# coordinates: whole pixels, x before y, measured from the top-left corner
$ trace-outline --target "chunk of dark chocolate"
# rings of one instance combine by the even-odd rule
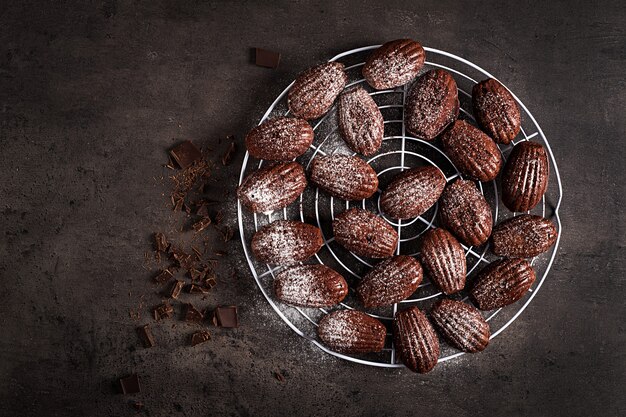
[[[158,321],[163,319],[170,318],[172,317],[174,310],[172,306],[168,303],[166,302],[159,305],[153,309],[153,313],[154,319]]]
[[[235,328],[239,326],[238,313],[236,306],[220,306],[215,309],[213,313],[213,317],[212,321],[215,326],[227,328]]]
[[[190,342],[191,346],[195,346],[210,340],[210,333],[207,331],[199,331],[192,334]]]
[[[123,394],[134,394],[140,392],[140,387],[138,378],[137,374],[133,374],[119,380],[120,387]]]
[[[255,48],[255,64],[258,66],[275,69],[278,68],[281,56],[280,53],[272,51],[259,48]]]
[[[154,337],[148,324],[145,325],[137,328],[137,333],[144,346],[144,347],[149,348],[153,347],[156,345]]]
[[[174,160],[179,166],[180,168],[184,169],[191,165],[196,161],[202,157],[201,151],[190,141],[184,141],[176,146],[170,150],[170,154]]]
[[[191,304],[187,303],[184,308],[184,314],[183,319],[184,321],[193,322],[200,322],[204,319],[204,315]]]

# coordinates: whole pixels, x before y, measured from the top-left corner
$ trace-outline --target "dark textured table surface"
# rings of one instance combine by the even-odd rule
[[[223,3],[148,1],[6,1],[0,7],[0,164],[3,174],[0,183],[0,416],[118,416],[135,414],[129,402],[143,401],[146,416],[200,415],[535,415],[626,415],[626,335],[624,326],[625,188],[625,7],[623,2],[463,2],[459,1],[327,2]],[[469,59],[501,78],[535,114],[553,148],[565,186],[562,213],[564,232],[552,272],[528,310],[482,354],[447,362],[428,375],[359,366],[332,358],[295,335],[269,308],[246,270],[237,238],[228,244],[217,287],[200,306],[240,305],[241,327],[235,330],[214,329],[212,340],[200,348],[187,348],[185,338],[194,328],[176,320],[153,327],[160,344],[151,350],[140,347],[134,328],[150,321],[148,308],[159,300],[144,260],[152,231],[175,229],[185,219],[167,207],[166,149],[183,138],[213,147],[216,162],[228,143],[222,139],[233,133],[239,141],[296,73],[343,50],[409,36]],[[231,167],[216,167],[210,191],[223,200],[231,225],[236,219],[233,191],[243,155],[239,150]],[[251,66],[249,48],[257,46],[277,50],[284,54],[278,71]],[[143,392],[132,397],[116,393],[114,381],[134,371],[139,374]],[[142,319],[131,319],[128,311],[138,308],[143,296]],[[283,383],[272,376],[275,371],[286,375]],[[230,277],[231,268],[239,268],[238,277]]]

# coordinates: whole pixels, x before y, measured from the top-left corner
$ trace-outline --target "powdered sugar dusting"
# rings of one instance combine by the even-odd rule
[[[317,157],[313,160],[311,168],[311,181],[324,190],[335,197],[347,200],[357,200],[368,198],[374,194],[378,187],[378,179],[376,173],[371,166],[361,159],[355,156],[339,155]]]
[[[336,241],[347,249],[360,256],[375,258],[383,258],[392,256],[397,246],[399,237],[395,229],[380,217],[366,210],[357,208],[353,208],[337,216],[333,223],[333,230]]]
[[[458,179],[444,190],[440,202],[440,218],[444,227],[452,232],[462,241],[469,246],[482,244],[487,241],[491,233],[493,223],[491,209],[484,197],[472,181]]]
[[[338,303],[348,294],[348,286],[344,278],[339,274],[330,268],[324,265],[303,265],[290,268],[278,274],[275,279],[274,286],[277,297],[284,302],[294,305],[306,307],[328,307]]]
[[[266,212],[275,210],[286,206],[296,200],[299,195],[303,192],[307,184],[306,176],[303,168],[298,162],[291,162],[267,167],[251,174],[245,178],[242,184],[238,189],[238,197],[245,206],[254,212]]]
[[[381,208],[387,214],[395,218],[402,219],[412,218],[422,214],[436,203],[444,189],[446,181],[444,176],[438,168],[430,166],[425,167],[418,167],[398,174],[391,182],[381,196]]]
[[[299,156],[307,150],[313,141],[314,135],[313,129],[306,120],[287,117],[277,117],[266,121],[260,125],[251,130],[246,137],[246,146],[251,155],[258,159],[279,160],[285,161],[293,159]]]
[[[289,265],[306,260],[317,252],[323,244],[321,232],[317,227],[302,222],[287,220],[278,220],[266,226],[254,235],[252,242],[252,249],[256,257],[260,260],[267,263],[281,265]]]
[[[484,181],[490,181],[496,178],[502,165],[502,160],[499,149],[493,140],[480,130],[467,122],[462,120],[456,120],[454,124],[443,133],[441,137],[444,150],[458,169],[464,174],[477,180]]]
[[[382,323],[360,311],[354,310],[339,310],[326,315],[320,322],[318,328],[318,335],[323,342],[336,351],[350,353],[361,353],[379,351],[383,349],[386,333],[386,329]]]
[[[375,266],[370,272],[365,275],[357,288],[357,293],[363,304],[368,308],[389,305],[407,298],[416,291],[422,280],[423,273],[420,263],[416,260],[408,256],[400,255],[386,260]]]
[[[507,89],[494,79],[487,79],[475,85],[472,94],[472,102],[475,116],[478,123],[488,133],[499,143],[507,144],[511,142],[520,131],[521,123],[520,111],[514,99]]]
[[[311,68],[305,71],[298,76],[288,95],[288,104],[289,108],[295,115],[309,120],[318,118],[328,111],[336,98],[343,89],[347,81],[347,76],[344,71],[344,65],[337,62],[328,62]]]
[[[408,93],[405,106],[405,124],[410,133],[427,140],[432,140],[451,123],[458,117],[459,108],[458,93],[456,83],[449,73],[440,69],[429,71],[419,78]]]
[[[371,86],[377,89],[383,89],[397,87],[407,83],[417,76],[419,70],[423,67],[425,59],[425,54],[423,48],[419,43],[409,39],[400,39],[395,41],[387,42],[371,54],[363,68],[362,72],[364,77]]]
[[[378,107],[370,95],[361,87],[356,87],[341,94],[339,102],[339,117],[338,122],[340,131],[343,138],[349,147],[355,152],[368,156],[376,153],[381,146],[384,134],[384,119]]]

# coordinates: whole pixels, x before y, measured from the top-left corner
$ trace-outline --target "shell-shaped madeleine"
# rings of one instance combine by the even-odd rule
[[[512,259],[505,259],[493,262],[482,270],[477,277],[474,285],[470,292],[470,298],[477,306],[480,310],[491,310],[509,305],[522,298],[533,284],[536,278],[535,272],[529,262],[523,259],[516,258]]]
[[[444,189],[446,182],[445,176],[438,168],[431,166],[417,167],[403,172],[395,176],[382,194],[380,202],[381,208],[384,213],[396,219],[408,219],[421,215],[436,203]]]
[[[260,159],[268,160],[285,161],[291,160],[301,155],[308,149],[312,142],[314,137],[314,133],[312,128],[306,120],[289,117],[277,117],[266,121],[251,130],[247,135],[245,139],[247,149],[251,156]]]
[[[288,163],[280,163],[263,168],[247,176],[237,190],[237,195],[243,206],[256,213],[276,210],[287,206],[297,199],[307,186],[307,179],[303,168],[298,162],[290,162]]]
[[[437,363],[440,352],[439,342],[436,334],[426,315],[416,307],[397,312],[393,322],[393,333],[395,346],[400,358],[407,367],[415,372],[422,373],[426,373],[432,370]]]
[[[356,156],[340,155],[331,155],[327,156],[321,156],[314,158],[311,164],[310,176],[311,182],[334,197],[346,200],[359,200],[371,197],[376,191],[378,187],[378,180],[377,175],[373,168],[366,162]]]
[[[384,346],[386,334],[386,328],[380,321],[362,312],[355,310],[337,310],[323,317],[319,323],[318,328],[318,335],[324,344],[333,350],[342,353],[349,353],[354,354],[359,353],[378,352],[382,350]]]
[[[465,175],[473,179],[481,181],[490,181],[496,178],[502,166],[502,160],[500,152],[495,142],[488,136],[479,129],[462,120],[456,120],[452,126],[445,130],[441,137],[444,150],[458,169]]]
[[[339,94],[344,88],[347,82],[347,76],[344,71],[344,65],[337,62],[327,62],[308,69],[298,75],[288,94],[288,105],[291,112],[296,116],[309,120],[318,118],[324,115],[330,108]]]
[[[339,303],[345,298],[348,293],[348,285],[344,278],[336,271],[324,265],[316,264],[318,265],[304,265],[292,267],[282,271],[277,275],[274,281],[274,290],[277,298],[283,302],[296,306],[307,307],[330,307]]]
[[[410,256],[399,255],[383,261],[372,268],[363,278],[357,287],[356,292],[362,304],[367,308],[372,308],[386,306],[403,300],[407,298],[416,291],[422,280],[423,275],[422,268],[419,262]]]
[[[522,141],[514,147],[504,167],[502,177],[502,200],[506,207],[515,212],[524,212],[532,209],[540,202],[547,188],[549,176],[549,166],[548,157],[544,147],[538,143],[530,141]]]
[[[426,232],[422,238],[420,258],[422,264],[428,272],[429,276],[435,285],[445,294],[449,295],[462,290],[465,286],[467,269],[465,254],[461,245],[453,235],[444,229],[438,228],[434,228]]]
[[[490,327],[480,312],[472,306],[464,302],[447,299],[440,299],[433,307],[431,311],[431,318],[436,328],[446,341],[454,347],[462,351],[470,353],[475,353],[484,350],[489,343],[490,333]]]
[[[251,247],[253,253],[258,260],[265,263],[279,265],[292,265],[296,263],[304,261],[317,253],[324,243],[320,229],[312,225],[292,220],[277,220],[265,226],[256,233],[252,238]]]
[[[488,79],[480,82],[473,87],[472,94],[472,102],[473,110],[476,120],[480,127],[492,137],[497,143],[508,144],[516,137],[520,130],[521,126],[521,120],[520,111],[518,106],[510,92],[495,79]]]
[[[392,256],[397,247],[398,237],[396,230],[383,219],[371,212],[360,208],[352,208],[337,216],[332,224],[335,240],[344,247],[359,256],[371,258],[384,258]]]
[[[381,146],[384,134],[384,119],[377,105],[370,95],[361,87],[356,87],[342,93],[339,98],[338,113],[338,120],[339,130],[342,137],[350,149],[365,156],[369,156],[375,154]]]
[[[459,106],[457,86],[453,77],[446,70],[436,69],[425,73],[413,84],[406,98],[404,119],[407,130],[414,136],[430,141],[440,134],[443,130],[457,118],[459,113]]]
[[[493,230],[491,248],[494,254],[499,256],[528,258],[536,256],[548,250],[557,241],[558,233],[555,225],[549,220],[540,216],[523,214],[501,222]]]
[[[442,195],[439,208],[439,217],[443,227],[450,231],[463,243],[469,246],[477,246],[486,242],[491,234],[493,223],[491,208],[476,186],[472,181],[457,179],[455,182],[447,186]]]
[[[409,39],[398,39],[384,44],[374,51],[368,58],[361,72],[369,85],[378,90],[394,88],[405,84],[415,78],[423,66],[425,61],[425,53],[423,47],[416,41]]]

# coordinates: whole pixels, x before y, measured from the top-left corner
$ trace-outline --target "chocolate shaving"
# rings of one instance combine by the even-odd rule
[[[224,214],[223,214],[222,210],[220,210],[215,214],[214,221],[216,225],[218,225],[222,222],[224,218]]]
[[[213,314],[212,321],[215,326],[226,328],[235,328],[239,326],[238,313],[236,306],[219,306],[214,310]]]
[[[234,234],[234,232],[230,226],[225,226],[221,231],[224,242],[228,242],[229,241],[233,238]]]
[[[180,280],[175,280],[175,282],[173,283],[169,292],[169,297],[174,299],[178,298],[181,292],[184,285],[184,282]]]
[[[153,313],[154,319],[158,321],[163,319],[170,318],[172,317],[174,310],[172,306],[166,302],[161,304],[153,309]]]
[[[158,252],[166,252],[168,248],[169,245],[167,241],[166,236],[162,233],[157,232],[154,235],[155,250]]]
[[[123,394],[132,394],[139,393],[140,389],[139,380],[137,374],[133,374],[123,378],[119,379],[119,383],[121,390]]]
[[[153,347],[156,345],[154,337],[148,324],[145,325],[137,328],[137,333],[144,346],[144,347],[149,348]]]
[[[205,217],[193,224],[193,228],[196,233],[197,233],[205,229],[211,224],[211,220],[209,217]]]
[[[187,291],[191,294],[207,294],[208,292],[209,291],[205,288],[199,285],[194,284],[190,284],[187,288]]]
[[[191,346],[195,346],[210,340],[210,333],[207,331],[199,331],[192,334],[190,342]]]
[[[197,281],[201,279],[204,275],[204,273],[194,268],[190,268],[187,272],[192,281]]]
[[[274,373],[274,377],[280,382],[282,383],[285,382],[285,377],[280,372],[276,371]]]
[[[204,319],[204,315],[191,304],[187,303],[186,305],[185,303],[184,311],[183,320],[189,322],[200,322]]]
[[[231,142],[225,153],[222,158],[222,163],[225,167],[226,166],[230,164],[237,150],[237,147],[234,141],[234,136],[228,136],[227,139],[231,140]]]
[[[172,248],[171,251],[172,258],[176,261],[177,265],[184,269],[190,269],[193,265],[193,257],[185,252],[178,248]]]
[[[201,151],[190,141],[184,141],[176,146],[170,150],[170,154],[179,167],[183,169],[187,168],[202,157]]]
[[[168,269],[164,269],[166,270],[162,270],[154,277],[154,281],[159,284],[163,284],[171,279],[173,276],[172,272]]]

